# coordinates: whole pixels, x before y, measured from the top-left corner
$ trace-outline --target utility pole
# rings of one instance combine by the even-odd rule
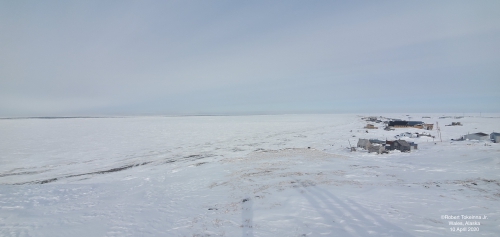
[[[436,125],[439,137],[441,142],[442,142],[442,140],[440,128],[438,124],[438,122],[436,122]]]
[[[348,140],[350,147],[349,148],[351,152],[355,151],[355,148],[351,146],[353,145],[350,144],[350,140],[348,138]]]

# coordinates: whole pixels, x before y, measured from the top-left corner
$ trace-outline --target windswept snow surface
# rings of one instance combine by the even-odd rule
[[[500,145],[486,141],[450,141],[468,133],[500,131],[500,116],[438,119],[442,114],[412,115],[412,119],[432,123],[439,122],[443,142],[427,137],[406,139],[419,144],[419,149],[408,153],[393,152],[379,155],[361,150],[348,152],[349,142],[355,146],[358,138],[392,139],[403,132],[425,132],[418,129],[408,128],[391,131],[362,129],[367,124],[357,115],[292,115],[94,118],[40,119],[0,119],[0,236],[452,236],[500,236]],[[459,219],[453,220],[443,219],[443,215],[454,216],[477,216],[471,220]],[[450,225],[450,221],[477,221],[480,225]],[[405,115],[391,114],[382,116],[405,119]],[[464,126],[444,126],[458,120]],[[436,129],[427,132],[437,135]]]

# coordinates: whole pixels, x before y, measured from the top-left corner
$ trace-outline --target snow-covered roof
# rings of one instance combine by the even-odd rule
[[[381,144],[386,142],[381,140],[375,139],[369,139],[370,143],[374,143]]]
[[[358,143],[356,144],[359,146],[365,146],[370,144],[370,141],[367,139],[359,139]]]
[[[408,125],[411,126],[422,124],[424,123],[421,121],[408,121]]]
[[[481,132],[477,132],[479,133],[474,133],[475,135],[482,136],[487,136],[489,135]]]
[[[409,146],[409,144],[404,140],[397,140],[393,143],[398,143],[402,146]]]

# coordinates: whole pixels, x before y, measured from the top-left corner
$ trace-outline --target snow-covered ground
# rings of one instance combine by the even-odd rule
[[[379,155],[361,150],[348,152],[349,141],[354,146],[359,138],[391,139],[404,132],[424,132],[413,127],[391,131],[362,129],[367,123],[358,115],[289,115],[97,118],[50,119],[0,119],[0,236],[452,236],[500,236],[500,145],[486,141],[450,141],[468,133],[500,131],[500,115],[439,119],[443,114],[411,114],[412,119],[432,123],[439,122],[443,142],[427,137],[407,138],[419,144],[419,149],[408,153],[393,152]],[[468,221],[443,219],[443,215],[480,216],[479,225],[460,226],[450,225],[449,221]],[[394,118],[407,119],[406,114],[371,114]],[[458,120],[464,126],[444,126]],[[437,136],[436,129],[429,132]]]

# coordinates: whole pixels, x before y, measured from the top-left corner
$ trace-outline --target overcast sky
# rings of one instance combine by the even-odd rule
[[[0,1],[0,116],[73,116],[159,114],[234,114],[271,113],[430,112],[500,112],[500,1],[232,1],[17,1]]]

